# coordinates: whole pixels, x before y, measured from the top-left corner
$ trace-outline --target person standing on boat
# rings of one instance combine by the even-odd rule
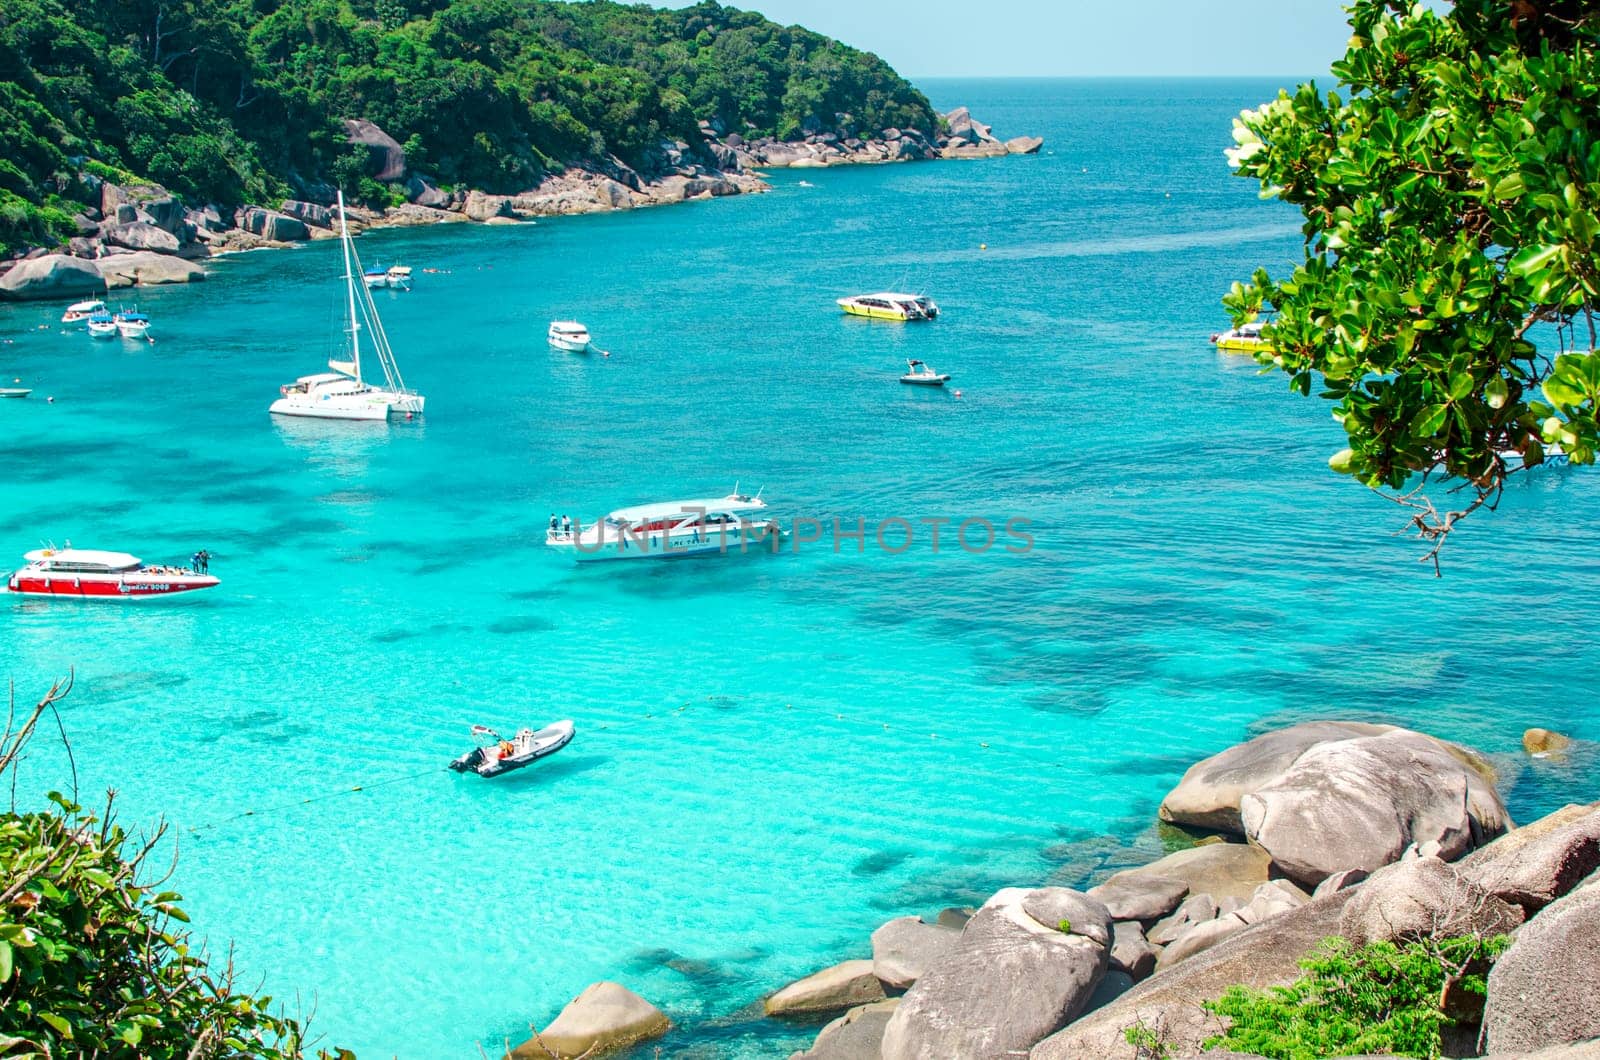
[[[572,529],[572,522],[570,516],[564,514],[561,518],[561,532],[564,537],[570,536]]]
[[[208,573],[210,555],[208,550],[203,549],[198,552],[199,564],[198,572],[204,574]]]
[[[559,532],[560,524],[558,517],[555,513],[551,513],[549,521],[549,529],[552,534],[555,534]]]

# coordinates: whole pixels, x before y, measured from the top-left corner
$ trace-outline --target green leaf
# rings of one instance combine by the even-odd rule
[[[37,1017],[43,1022],[47,1024],[68,1040],[73,1040],[72,1025],[64,1018],[52,1012],[40,1012]]]
[[[1503,376],[1495,375],[1485,386],[1485,399],[1490,408],[1498,410],[1504,407],[1509,395],[1508,384]]]
[[[1423,408],[1413,421],[1411,427],[1412,433],[1419,437],[1430,438],[1436,435],[1442,427],[1450,410],[1448,404],[1437,404]]]
[[[1547,268],[1561,254],[1563,247],[1559,244],[1527,246],[1513,256],[1507,266],[1510,273],[1524,278]]]
[[[1496,184],[1493,193],[1493,198],[1500,200],[1512,199],[1520,197],[1525,189],[1521,173],[1513,173]]]
[[[14,967],[12,946],[7,942],[0,941],[0,984],[10,980]]]

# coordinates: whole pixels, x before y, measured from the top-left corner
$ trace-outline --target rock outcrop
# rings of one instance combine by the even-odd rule
[[[1121,876],[1118,880],[1093,887],[1086,893],[1105,905],[1113,919],[1152,922],[1168,915],[1186,898],[1190,891],[1189,883],[1180,879],[1160,876],[1149,872],[1141,872]]]
[[[787,986],[765,999],[764,1010],[768,1016],[812,1016],[823,1013],[833,1013],[883,1000],[885,996],[883,986],[874,974],[872,960],[850,960],[820,971]]]
[[[924,922],[920,917],[908,916],[891,920],[874,931],[871,937],[873,973],[888,991],[904,991],[913,985],[927,970],[953,951],[961,935],[961,930]]]
[[[1108,949],[1094,938],[1107,932],[1109,921],[1085,925],[1088,935],[1064,931],[1055,923],[1043,923],[1065,909],[1090,910],[1086,897],[1057,887],[1037,890],[1006,889],[993,896],[963,930],[957,947],[920,978],[901,1000],[885,1029],[881,1050],[882,1060],[935,1060],[952,1057],[1001,1057],[1027,1048],[1061,1026],[1083,1009],[1108,968]]]
[[[1371,871],[1396,861],[1408,848],[1433,846],[1444,861],[1455,859],[1503,833],[1512,823],[1483,766],[1468,752],[1419,733],[1398,729],[1383,734],[1322,742],[1303,752],[1279,777],[1241,797],[1240,812],[1246,835],[1270,854],[1276,871],[1311,888],[1333,873],[1353,868]]]
[[[207,277],[204,268],[188,260],[172,255],[147,252],[135,252],[113,255],[99,259],[96,263],[106,286],[112,288],[159,285],[202,281]]]
[[[511,1051],[512,1060],[544,1060],[590,1056],[617,1049],[664,1034],[671,1027],[667,1017],[647,1001],[615,982],[601,981],[588,987],[566,1006],[551,1024]]]
[[[1530,755],[1541,756],[1566,750],[1571,744],[1571,738],[1559,732],[1541,728],[1530,728],[1524,732],[1522,739],[1523,748]]]
[[[1110,877],[1103,886],[1111,887],[1125,884],[1139,877],[1156,877],[1179,881],[1187,885],[1191,893],[1210,895],[1214,900],[1233,896],[1247,902],[1258,886],[1268,880],[1271,859],[1265,852],[1254,846],[1236,843],[1213,843],[1175,852],[1146,866],[1117,873]]]
[[[402,146],[375,124],[363,119],[346,119],[345,124],[347,135],[346,143],[363,145],[367,149],[369,157],[369,167],[375,179],[384,182],[404,181],[406,174],[406,156]]]
[[[1521,909],[1489,893],[1453,867],[1436,858],[1415,858],[1381,868],[1355,890],[1341,917],[1340,933],[1358,944],[1376,941],[1407,942],[1429,937],[1443,938],[1473,934],[1491,936],[1514,931],[1524,920]]]
[[[1198,1053],[1201,1042],[1216,1032],[1215,1018],[1199,1007],[1202,1000],[1217,997],[1235,983],[1256,988],[1288,984],[1303,974],[1298,962],[1325,937],[1337,933],[1340,914],[1353,891],[1342,891],[1322,897],[1266,922],[1250,926],[1142,982],[1110,1004],[1076,1020],[1062,1030],[1037,1044],[1029,1054],[1032,1060],[1084,1060],[1088,1058],[1132,1056],[1124,1034],[1127,1027],[1145,1025],[1158,1033],[1169,1045],[1172,1055],[1183,1056],[1187,1049]]]
[[[0,298],[19,300],[63,298],[94,294],[104,290],[104,281],[99,270],[93,262],[63,254],[52,254],[22,261],[0,277]]]
[[[1464,876],[1491,894],[1522,907],[1530,915],[1569,893],[1577,884],[1600,869],[1600,803],[1583,806],[1568,806],[1532,825],[1511,832],[1465,858],[1459,865]]]
[[[1314,721],[1269,732],[1197,762],[1187,770],[1176,787],[1163,799],[1158,812],[1162,820],[1182,825],[1243,835],[1244,829],[1239,810],[1242,798],[1279,778],[1304,752],[1321,743],[1393,731],[1393,726],[1341,721]]]
[[[135,221],[130,223],[107,226],[102,233],[106,243],[138,251],[149,251],[172,254],[180,248],[180,240],[168,230],[146,221]]]
[[[881,1045],[887,1023],[900,1002],[899,997],[855,1008],[825,1026],[809,1049],[792,1055],[791,1060],[880,1060]]]
[[[1575,1042],[1600,1037],[1600,961],[1600,879],[1594,879],[1540,911],[1519,930],[1512,945],[1498,958],[1488,976],[1488,993],[1483,1022],[1489,1053],[1534,1049],[1556,1043]]]

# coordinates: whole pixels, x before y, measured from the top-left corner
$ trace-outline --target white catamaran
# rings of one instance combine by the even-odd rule
[[[272,403],[269,412],[280,415],[329,419],[386,420],[392,415],[421,415],[425,398],[405,385],[370,293],[360,280],[362,270],[347,227],[342,192],[337,197],[348,307],[349,361],[329,359],[330,372],[304,376],[280,388],[280,398]],[[361,367],[361,330],[368,330],[376,356],[385,378],[382,388],[363,381]]]

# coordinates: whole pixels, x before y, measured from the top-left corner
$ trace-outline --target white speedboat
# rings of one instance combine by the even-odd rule
[[[913,359],[907,361],[907,372],[900,377],[901,384],[941,387],[951,379],[950,375],[937,373],[932,367],[925,362]]]
[[[346,286],[350,360],[329,360],[329,371],[300,377],[280,388],[280,398],[272,403],[268,411],[276,415],[342,420],[385,420],[396,415],[409,417],[423,413],[425,397],[405,385],[375,306],[365,285],[355,281],[361,267],[347,228],[341,192],[338,204]],[[376,386],[363,380],[361,361],[361,331],[369,332],[373,348],[384,377],[384,386]]]
[[[0,387],[0,399],[20,399],[25,398],[33,391],[29,388],[11,387]]]
[[[146,337],[151,325],[151,320],[149,316],[136,310],[130,311],[124,310],[117,313],[114,319],[117,330],[123,337],[136,339]]]
[[[939,314],[939,307],[929,297],[905,293],[884,292],[836,299],[837,303],[847,314],[877,319],[903,321],[934,320]]]
[[[535,731],[528,728],[521,728],[512,739],[505,739],[492,729],[482,725],[473,725],[471,731],[474,736],[486,741],[483,745],[473,748],[452,761],[448,767],[455,772],[472,772],[483,777],[490,778],[520,769],[565,747],[573,738],[575,730],[572,720],[561,720]]]
[[[68,307],[61,318],[61,322],[67,324],[84,322],[94,314],[106,311],[106,304],[98,299],[75,303]]]
[[[576,321],[555,321],[550,324],[548,332],[548,342],[552,347],[569,352],[580,353],[590,352],[591,338],[588,328]]]
[[[751,517],[768,506],[760,497],[734,493],[724,497],[662,502],[617,509],[589,527],[575,520],[570,531],[553,528],[547,532],[546,545],[569,550],[578,562],[672,558],[703,555],[775,551],[785,535],[776,520]]]
[[[91,338],[106,339],[115,337],[118,333],[118,323],[116,318],[103,308],[86,318],[85,326]]]

